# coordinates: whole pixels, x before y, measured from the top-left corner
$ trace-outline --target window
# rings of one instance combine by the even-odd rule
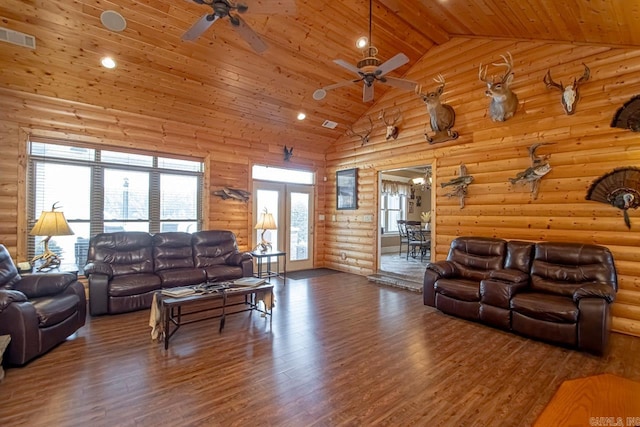
[[[397,194],[383,193],[381,197],[381,211],[380,216],[381,226],[385,233],[397,233],[398,231],[397,220],[406,220],[406,213],[405,209],[406,203],[406,195],[402,194]]]
[[[153,233],[169,231],[195,232],[202,226],[202,195],[204,166],[202,162],[151,155],[137,154],[66,145],[32,140],[28,146],[28,209],[27,213],[28,229],[32,228],[42,211],[49,211],[55,202],[58,210],[63,212],[75,235],[69,236],[54,236],[49,243],[49,249],[59,255],[63,263],[76,264],[81,271],[86,261],[86,254],[90,237],[103,232],[128,231],[144,231]],[[40,243],[46,236],[28,236],[29,257],[42,253],[43,247]]]

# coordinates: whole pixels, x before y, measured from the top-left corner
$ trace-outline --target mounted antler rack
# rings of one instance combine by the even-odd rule
[[[353,126],[348,126],[347,135],[352,136],[356,136],[360,139],[362,144],[360,145],[364,145],[369,142],[369,137],[373,129],[373,122],[370,116],[367,116],[370,125],[368,129],[363,132],[355,132],[352,127]]]

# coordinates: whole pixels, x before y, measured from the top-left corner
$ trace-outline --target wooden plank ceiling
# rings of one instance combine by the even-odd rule
[[[181,41],[181,35],[211,7],[186,0],[1,0],[0,5],[0,26],[36,36],[37,48],[33,50],[6,43],[0,43],[0,86],[13,89],[213,128],[218,135],[240,138],[245,134],[258,134],[270,141],[279,139],[288,144],[304,144],[306,150],[323,152],[372,105],[362,102],[362,85],[355,83],[329,92],[325,100],[313,101],[312,94],[318,88],[357,76],[332,62],[337,57],[355,65],[362,55],[355,46],[355,40],[369,31],[369,0],[334,1],[314,0],[246,0],[249,9],[242,17],[269,46],[264,53],[258,54],[234,31],[226,18],[218,21],[194,42]],[[409,63],[390,73],[393,77],[402,77],[432,46],[442,44],[457,36],[569,42],[640,47],[640,3],[626,0],[522,0],[510,2],[498,0],[374,0],[372,38],[383,62],[401,51],[409,57]],[[115,10],[127,20],[127,28],[121,32],[112,32],[102,26],[99,15],[106,10]],[[100,57],[113,55],[119,66],[109,71],[99,65]],[[375,100],[382,96],[390,86],[375,84]],[[327,119],[341,124],[334,131],[320,126]],[[299,123],[295,117],[300,110],[307,114],[307,120]]]

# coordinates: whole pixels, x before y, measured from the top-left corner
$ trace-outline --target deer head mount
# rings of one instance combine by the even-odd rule
[[[423,93],[421,85],[416,87],[416,92],[422,99],[426,106],[430,116],[430,125],[433,132],[435,132],[435,136],[431,137],[425,132],[425,138],[430,143],[442,142],[453,139],[457,139],[458,133],[451,130],[455,122],[455,111],[450,105],[442,103],[440,98],[444,90],[445,84],[445,78],[439,73],[437,78],[433,78],[435,82],[440,84],[436,90],[431,92]]]
[[[397,139],[399,133],[399,129],[397,125],[401,117],[401,112],[399,108],[395,108],[393,111],[393,115],[391,119],[386,117],[384,109],[380,111],[379,119],[385,124],[386,130],[385,139],[388,140],[393,138],[394,140]]]
[[[546,85],[547,89],[555,88],[559,89],[562,93],[561,103],[564,110],[567,115],[571,115],[575,113],[575,108],[579,99],[579,86],[584,82],[588,80],[590,76],[590,70],[583,62],[584,70],[584,74],[578,79],[574,78],[573,83],[565,87],[561,82],[559,83],[554,82],[551,76],[549,69],[543,79],[543,81]]]
[[[517,96],[510,88],[514,76],[513,71],[513,60],[511,54],[507,52],[508,57],[501,55],[503,62],[497,63],[493,63],[492,65],[506,68],[504,74],[497,80],[492,77],[489,81],[486,77],[488,66],[483,68],[481,63],[479,67],[479,79],[487,84],[487,88],[485,95],[492,98],[489,107],[489,112],[490,118],[494,121],[504,121],[510,118],[515,114],[518,104],[518,100]]]
[[[370,116],[367,115],[368,120],[370,125],[368,129],[362,132],[355,132],[352,127],[353,126],[348,126],[347,135],[352,136],[356,136],[360,139],[362,144],[360,145],[364,145],[369,142],[369,137],[373,129],[373,122]]]

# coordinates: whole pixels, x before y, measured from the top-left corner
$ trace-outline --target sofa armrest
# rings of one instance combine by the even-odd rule
[[[497,270],[492,270],[490,273],[490,278],[493,279],[513,283],[520,283],[525,282],[529,280],[529,275],[519,270],[513,269],[501,269]]]
[[[110,264],[103,262],[95,261],[87,264],[84,268],[84,272],[87,277],[91,274],[101,274],[106,275],[110,280],[113,276],[113,272],[112,268]]]
[[[91,315],[97,315],[106,314],[109,312],[108,303],[109,299],[108,288],[110,277],[104,274],[93,273],[87,276],[88,280],[89,294],[89,310]]]
[[[440,261],[436,262],[428,263],[424,273],[423,284],[423,301],[425,305],[435,307],[435,284],[437,280],[443,277],[449,277],[454,275],[457,273],[457,269],[453,263],[446,261]]]
[[[244,260],[251,260],[253,259],[250,253],[248,252],[238,252],[233,254],[232,254],[226,259],[226,263],[229,265],[237,266],[241,266]]]
[[[612,303],[615,299],[615,293],[614,289],[610,286],[606,284],[600,283],[590,283],[582,286],[574,291],[573,296],[574,302],[579,302],[579,300],[583,298],[594,297],[601,298],[605,299],[608,303]]]
[[[45,296],[56,295],[62,292],[70,285],[77,280],[76,275],[72,273],[49,273],[45,274],[33,274],[23,275],[21,280],[14,287],[14,289],[22,292],[29,298],[43,297]]]
[[[14,302],[26,302],[27,298],[25,294],[20,291],[14,290],[4,289],[0,289],[0,313],[10,305]]]
[[[439,261],[435,262],[427,263],[426,269],[433,271],[437,274],[442,277],[449,277],[453,276],[457,274],[457,270],[456,266],[452,262],[446,261]]]

